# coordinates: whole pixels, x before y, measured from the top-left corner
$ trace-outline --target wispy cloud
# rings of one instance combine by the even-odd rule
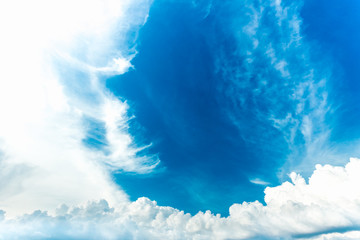
[[[1,111],[0,128],[1,153],[0,166],[0,177],[2,184],[0,188],[0,206],[12,215],[36,209],[49,209],[61,203],[74,204],[86,201],[104,198],[111,202],[127,202],[127,195],[111,180],[110,171],[117,170],[144,173],[150,172],[159,162],[156,156],[141,156],[142,146],[138,146],[128,131],[127,103],[120,100],[105,88],[104,78],[117,74],[122,74],[132,66],[130,62],[135,53],[136,32],[146,21],[151,1],[50,1],[37,0],[32,2],[26,1],[1,2],[0,11],[0,24],[2,31],[2,37],[0,41],[1,61],[0,84],[0,107]],[[88,149],[83,141],[90,129],[86,119],[93,119],[104,125],[104,146],[99,149]]]
[[[280,177],[285,177],[290,170],[296,170],[309,174],[316,163],[325,163],[329,160],[333,163],[340,163],[348,156],[338,143],[331,142],[331,133],[335,124],[333,118],[337,108],[341,103],[334,104],[335,100],[331,95],[332,89],[330,89],[332,79],[331,70],[328,66],[329,59],[325,58],[323,62],[315,61],[318,57],[312,46],[302,33],[300,12],[302,1],[274,1],[265,2],[261,1],[235,1],[231,4],[232,8],[238,10],[230,14],[229,24],[224,31],[228,33],[235,44],[230,47],[220,46],[218,57],[218,72],[222,74],[223,82],[220,88],[232,102],[228,106],[230,119],[238,126],[243,137],[254,148],[265,155],[276,153],[276,158],[281,159],[284,164],[280,172]],[[351,153],[355,155],[359,153],[352,149]],[[354,149],[357,144],[353,141],[352,145]],[[277,161],[274,166],[278,164],[283,165]]]
[[[270,183],[263,180],[259,178],[252,178],[254,179],[250,179],[249,181],[254,184],[266,186],[271,184]]]

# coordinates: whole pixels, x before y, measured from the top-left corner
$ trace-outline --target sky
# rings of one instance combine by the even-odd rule
[[[359,139],[360,91],[360,33],[356,30],[360,27],[359,1],[261,0],[123,0],[31,1],[0,1],[0,25],[3,33],[0,42],[0,239],[324,239],[360,239],[360,143]]]

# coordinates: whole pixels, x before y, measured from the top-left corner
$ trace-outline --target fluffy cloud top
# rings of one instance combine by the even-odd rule
[[[360,191],[358,187],[360,180],[360,159],[353,158],[345,167],[339,167],[328,165],[322,166],[318,164],[308,182],[295,172],[290,174],[291,182],[285,182],[279,186],[265,188],[265,205],[258,202],[247,202],[232,205],[229,210],[230,215],[226,217],[215,215],[208,211],[204,213],[200,212],[194,216],[170,207],[158,206],[156,202],[145,198],[140,198],[136,201],[119,207],[110,207],[106,201],[91,202],[81,206],[72,206],[60,205],[53,214],[38,210],[30,214],[26,214],[13,219],[7,219],[3,217],[0,226],[0,239],[15,239],[23,237],[30,239],[298,239],[356,239],[360,236],[360,232],[356,231],[360,228]]]

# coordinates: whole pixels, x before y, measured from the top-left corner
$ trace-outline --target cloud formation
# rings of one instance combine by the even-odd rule
[[[96,202],[89,202],[85,205],[77,206],[60,205],[53,214],[38,210],[30,214],[26,214],[14,219],[3,219],[0,224],[0,239],[12,239],[26,236],[29,239],[120,239],[264,239],[356,239],[360,233],[360,192],[357,187],[360,180],[360,159],[352,158],[345,167],[340,167],[328,165],[318,165],[308,181],[294,172],[290,174],[291,182],[285,182],[278,186],[265,188],[265,206],[258,201],[232,205],[229,210],[230,215],[226,217],[212,214],[210,211],[200,212],[194,216],[170,207],[158,206],[156,202],[143,197],[120,207],[112,207],[104,200]]]
[[[130,61],[136,53],[135,46],[136,34],[138,30],[146,21],[151,1],[59,1],[17,1],[1,2],[0,18],[2,33],[0,44],[1,55],[0,108],[2,112],[0,123],[0,182],[7,183],[0,186],[0,206],[11,215],[15,215],[39,208],[43,210],[52,209],[60,203],[73,204],[104,198],[111,202],[127,202],[127,197],[112,180],[109,175],[110,171],[126,171],[138,173],[148,173],[159,163],[157,156],[146,156],[140,155],[145,146],[137,146],[133,138],[128,132],[127,104],[116,97],[106,89],[104,79],[113,75],[123,73],[132,67]],[[94,128],[101,129],[103,140],[97,148],[90,148],[84,143]]]
[[[271,159],[275,165],[283,166],[279,177],[285,177],[288,172],[292,170],[300,171],[307,175],[311,173],[310,169],[317,163],[325,164],[329,161],[338,164],[343,164],[343,160],[348,158],[350,153],[357,157],[358,151],[348,149],[344,151],[344,147],[331,138],[332,130],[336,125],[334,116],[340,103],[335,104],[331,94],[332,76],[330,60],[324,53],[319,58],[319,53],[303,32],[302,25],[302,19],[300,13],[303,1],[234,1],[224,6],[222,17],[227,13],[228,18],[223,31],[230,40],[228,45],[220,45],[217,56],[218,60],[218,71],[223,79],[219,87],[221,92],[227,96],[224,105],[228,105],[228,115],[239,129],[243,137],[251,147],[257,149],[259,157],[272,155],[274,159],[282,159],[282,163]],[[355,149],[358,143],[354,142],[350,145]]]
[[[0,43],[1,56],[0,107],[2,114],[0,121],[0,183],[0,205],[0,239],[244,239],[357,239],[360,235],[360,193],[358,189],[360,166],[360,160],[353,158],[344,168],[330,165],[318,166],[308,181],[295,172],[290,174],[291,181],[265,190],[265,205],[257,201],[234,204],[230,207],[228,218],[205,211],[192,216],[175,208],[159,206],[156,202],[143,197],[133,202],[129,201],[128,196],[111,180],[110,171],[123,171],[139,173],[150,173],[159,162],[156,156],[141,155],[141,151],[147,147],[136,146],[134,139],[128,132],[128,105],[106,90],[103,82],[106,77],[123,73],[132,67],[131,60],[136,53],[135,46],[136,33],[146,20],[151,2],[146,0],[134,1],[67,1],[51,2],[39,1],[14,1],[0,4],[0,25],[4,35]],[[244,92],[252,83],[253,76],[246,76],[246,82],[237,82],[236,74],[244,74],[237,69],[232,69],[230,64],[224,67],[225,74],[237,86],[229,90],[237,93],[235,103],[244,108],[248,100],[257,106],[257,95],[267,98],[270,111],[254,112],[257,117],[265,118],[284,133],[287,143],[292,144],[300,136],[308,157],[327,142],[329,129],[324,120],[328,111],[326,81],[316,75],[313,67],[308,67],[307,57],[299,32],[300,23],[296,4],[285,5],[276,0],[264,5],[246,3],[245,13],[249,18],[239,37],[246,35],[245,45],[250,46],[250,51],[238,53],[246,58],[247,64],[242,66],[245,73],[255,73],[252,62],[265,58],[275,79],[256,76],[261,80],[248,96]],[[280,102],[272,99],[275,90],[285,86],[292,91],[290,98]],[[280,27],[272,33],[269,26],[263,26],[261,19],[270,16],[275,16],[271,23]],[[90,148],[84,143],[89,138],[97,140],[99,144]],[[255,184],[268,184],[261,179],[253,178]],[[296,72],[291,66],[298,63],[303,67]],[[279,35],[280,42],[272,42],[273,36]],[[283,85],[274,82],[280,79],[288,83]],[[270,36],[259,36],[260,32],[266,33]],[[264,27],[265,31],[258,31],[259,27]],[[294,59],[289,56],[302,56]],[[289,99],[291,106],[285,104]],[[45,8],[49,11],[38,11]]]

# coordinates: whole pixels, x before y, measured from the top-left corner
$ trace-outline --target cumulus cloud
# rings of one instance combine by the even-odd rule
[[[137,146],[133,138],[128,132],[127,104],[116,97],[105,88],[104,78],[123,73],[133,66],[129,63],[136,53],[135,46],[136,34],[138,30],[146,21],[151,1],[144,0],[134,1],[66,1],[28,1],[16,0],[0,2],[0,26],[2,33],[0,44],[0,65],[0,107],[1,111],[0,128],[0,182],[7,183],[0,186],[0,206],[10,215],[15,215],[36,209],[52,209],[60,203],[74,204],[103,198],[110,202],[127,202],[127,196],[110,178],[110,171],[128,171],[138,173],[149,173],[158,163],[157,156],[145,156],[140,154],[145,146]],[[89,122],[93,122],[102,127],[103,140],[101,146],[89,149],[84,142],[93,128]]]
[[[307,181],[301,176],[294,172],[290,174],[291,182],[285,182],[278,186],[265,188],[265,206],[258,201],[235,204],[230,207],[228,217],[222,217],[214,214],[209,211],[199,213],[193,216],[173,208],[158,206],[156,202],[143,197],[120,207],[112,207],[104,200],[92,202],[79,206],[60,205],[53,214],[38,210],[30,214],[26,214],[13,219],[3,219],[0,224],[0,239],[14,239],[26,236],[27,239],[158,239],[319,239],[358,239],[360,232],[360,192],[357,187],[360,180],[360,159],[353,158],[345,167],[326,165],[318,165],[312,175]]]

